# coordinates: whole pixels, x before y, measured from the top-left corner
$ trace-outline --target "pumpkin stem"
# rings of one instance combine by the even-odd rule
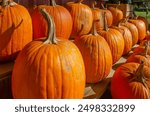
[[[98,3],[96,1],[92,1],[91,8],[94,9],[95,9],[95,5]]]
[[[147,57],[148,50],[149,46],[149,40],[146,44],[145,42],[145,48],[143,53],[141,53],[141,55]]]
[[[57,44],[57,42],[55,32],[55,26],[52,16],[50,16],[48,12],[44,9],[41,9],[40,11],[42,15],[43,15],[46,20],[48,24],[48,35],[47,33],[48,36],[44,41],[45,44]]]
[[[84,1],[82,0],[77,0],[76,3],[82,3]]]
[[[2,0],[1,5],[3,7],[9,6],[13,6],[17,4],[13,1],[11,0]]]
[[[49,0],[49,5],[54,6],[56,6],[57,5],[55,0]]]
[[[100,20],[95,20],[97,21],[93,21],[91,32],[92,35],[98,35],[96,28],[96,24],[95,23]]]
[[[139,82],[143,84],[147,89],[148,87],[146,81],[149,80],[149,79],[145,77],[143,73],[144,71],[143,72],[144,68],[144,61],[141,61],[141,62],[137,70],[136,71],[136,72],[133,78],[128,81],[131,82]]]
[[[106,8],[105,8],[104,4],[100,3],[102,4],[100,4],[102,9],[108,9]]]
[[[107,23],[106,16],[106,12],[103,13],[104,19],[104,30],[107,31],[109,30]]]

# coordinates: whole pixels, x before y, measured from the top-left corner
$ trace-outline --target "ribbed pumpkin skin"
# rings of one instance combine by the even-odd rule
[[[6,61],[13,60],[15,59],[18,53],[19,52],[20,52],[25,45],[31,41],[32,41],[32,25],[31,18],[28,12],[23,6],[19,5],[15,5],[13,6],[8,6],[4,7],[0,6],[0,63],[2,60],[2,62]]]
[[[75,39],[75,43],[78,47],[82,55],[84,61],[86,73],[86,82],[89,83],[96,83],[106,78],[108,75],[112,67],[112,57],[110,49],[107,43],[104,38],[98,35],[97,36],[93,35],[84,35],[79,38]]]
[[[119,26],[119,27],[114,26],[113,28],[117,29],[120,33],[121,31],[122,36],[123,34],[124,42],[124,48],[123,55],[127,55],[125,54],[129,53],[130,49],[131,51],[132,45],[132,35],[130,31],[127,27],[123,26]]]
[[[38,41],[34,41],[30,43],[21,51],[21,52],[17,58],[14,67],[12,78],[12,87],[13,97],[16,98],[49,98],[47,99],[52,98],[52,99],[57,98],[62,98],[66,99],[71,98],[82,98],[84,93],[85,83],[85,72],[83,60],[80,52],[76,46],[71,42],[67,41],[60,41],[56,44],[43,44],[43,42]]]
[[[140,20],[136,19],[131,19],[128,21],[132,23],[137,27],[138,31],[138,41],[140,42],[145,38],[146,34],[146,27],[144,22]]]
[[[108,10],[96,8],[92,9],[93,16],[93,20],[96,20],[94,21],[98,20],[100,21],[95,22],[96,26],[96,29],[99,30],[103,30],[104,28],[104,16],[103,15],[105,11],[106,13],[106,19],[108,27],[110,27],[112,24],[113,18],[112,13]]]
[[[93,18],[92,12],[90,8],[90,7],[87,6],[87,5],[80,3],[68,3],[67,5],[67,9],[68,9],[71,15],[73,20],[73,24],[71,38],[74,38],[80,35],[88,34],[90,31],[92,26]]]
[[[68,10],[65,8],[59,5],[53,6],[52,6],[41,5],[37,7],[33,12],[31,18],[32,16],[33,30],[33,34],[34,40],[38,40],[36,39],[44,37],[47,35],[47,27],[46,22],[42,15],[40,14],[39,9],[44,8],[48,11],[49,14],[53,16],[56,27],[56,36],[59,37],[66,39],[69,39],[72,29],[72,19],[70,14]],[[38,20],[37,18],[38,16]]]
[[[113,76],[111,83],[111,93],[113,98],[118,99],[150,99],[150,90],[144,87],[142,83],[138,82],[129,82],[130,79],[134,77],[133,76],[138,68],[139,64],[137,63],[126,63],[124,64],[119,67],[118,67]],[[150,79],[150,68],[149,68],[145,66],[144,69],[144,76],[149,79]],[[148,87],[150,87],[149,85],[150,81],[146,81],[146,82],[148,85]]]
[[[99,34],[104,37],[108,44],[110,48],[112,54],[113,62],[114,63],[116,63],[121,57],[123,53],[124,49],[124,40],[122,35],[119,31],[115,29],[109,28],[108,31],[102,30],[103,31],[98,31]]]
[[[122,18],[123,20],[123,13],[120,9],[112,7],[108,7],[108,10],[110,10],[112,14],[113,18],[113,23],[111,24],[116,25],[117,25]]]
[[[138,41],[138,29],[137,28],[134,24],[127,22],[123,23],[120,23],[120,25],[127,27],[130,31],[132,35],[132,46],[134,46]]]
[[[128,57],[126,61],[126,63],[130,62],[141,63],[141,61],[144,61],[144,65],[148,66],[149,68],[150,66],[150,57],[146,57],[140,54],[133,53],[133,54]]]

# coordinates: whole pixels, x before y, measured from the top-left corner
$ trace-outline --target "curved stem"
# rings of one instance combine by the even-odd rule
[[[144,52],[140,55],[147,57],[148,50],[149,46],[149,40],[146,44],[145,42],[145,47]]]
[[[57,42],[55,32],[55,26],[54,22],[52,18],[52,16],[50,16],[48,12],[44,9],[41,9],[40,11],[42,15],[43,15],[46,20],[48,24],[48,32],[47,37],[44,41],[44,44],[51,44],[49,43],[53,44],[57,44]]]
[[[101,3],[100,6],[101,4],[102,9],[108,9],[103,6],[105,5]]]

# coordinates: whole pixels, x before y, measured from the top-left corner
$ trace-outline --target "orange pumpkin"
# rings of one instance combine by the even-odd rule
[[[83,0],[79,0],[76,2],[71,2],[67,3],[67,8],[69,11],[71,15],[73,20],[73,24],[71,38],[73,39],[80,35],[88,34],[90,31],[92,26],[93,18],[92,12],[89,6],[86,5],[81,3]]]
[[[112,7],[108,7],[108,10],[110,10],[113,16],[113,25],[118,25],[119,22],[122,18],[123,20],[123,12],[119,9],[116,7],[117,8]]]
[[[149,44],[146,44],[144,49],[141,53],[139,52],[135,52],[131,55],[128,57],[126,62],[132,62],[141,63],[139,62],[144,61],[144,65],[148,66],[149,68],[150,66],[150,57],[147,53],[149,48]]]
[[[114,74],[112,78],[111,85],[111,90],[112,98],[119,99],[150,99],[150,68],[146,66],[142,63],[140,65],[137,63],[126,63],[118,67]]]
[[[117,29],[120,33],[121,31],[122,36],[123,34],[124,42],[124,48],[123,55],[125,55],[129,53],[132,47],[132,35],[130,31],[127,27],[119,25],[118,24],[118,28],[117,26],[113,26],[112,28]]]
[[[2,0],[2,4],[0,6],[0,62],[8,61],[10,60],[14,60],[19,52],[20,52],[25,45],[31,41],[32,41],[32,23],[31,18],[27,10],[22,6],[17,4],[11,0],[11,1],[6,0]]]
[[[102,4],[103,8],[103,9],[96,8],[95,5],[97,3],[93,2],[92,3],[92,9],[91,7],[93,15],[93,20],[95,21],[96,19],[95,25],[96,23],[96,29],[99,30],[103,30],[104,28],[104,16],[103,18],[104,11],[106,14],[106,18],[108,27],[110,27],[112,25],[113,17],[111,12],[105,8],[104,7]]]
[[[127,27],[130,31],[132,35],[132,46],[134,46],[138,41],[138,31],[137,27],[133,24],[128,22],[128,19],[124,19],[120,22],[118,23],[121,25]]]
[[[51,5],[50,6],[48,5],[40,5],[36,8],[34,10],[32,14],[33,31],[33,34],[34,40],[41,38],[46,36],[47,32],[47,27],[45,19],[44,19],[40,13],[40,9],[43,8],[45,8],[49,14],[53,16],[55,24],[56,24],[56,35],[57,37],[61,37],[65,39],[69,39],[72,29],[72,20],[71,16],[69,12],[65,7],[58,5],[56,5],[55,0],[50,0]]]
[[[81,53],[83,57],[84,62],[86,71],[86,82],[89,83],[96,83],[106,78],[108,75],[112,67],[112,57],[110,49],[106,41],[102,36],[98,35],[96,30],[95,27],[95,21],[93,27],[92,31],[94,31],[90,34],[81,36],[75,39],[75,43],[78,47],[81,52]]]
[[[145,38],[146,34],[146,28],[145,24],[142,20],[134,19],[130,19],[129,22],[132,23],[137,27],[138,31],[138,40],[139,42],[143,40]]]
[[[145,45],[148,44],[147,53],[147,55],[150,55],[150,52],[149,41],[145,40],[144,39],[141,43],[140,41],[140,45],[138,47],[134,48],[133,53],[138,54],[139,54],[143,53],[145,49]]]
[[[56,38],[55,31],[54,27],[55,27],[51,17],[50,17],[49,13],[44,10],[40,10],[45,17],[48,22],[48,36],[45,41],[41,40],[42,41],[39,40],[33,41],[25,46],[25,48],[21,51],[16,60],[13,71],[12,78],[12,89],[13,97],[16,98],[33,98],[62,98],[66,99],[71,98],[83,98],[85,85],[85,71],[84,64],[81,53],[80,52],[76,46],[76,45],[69,41],[64,39],[60,40],[60,38]]]
[[[112,54],[113,62],[114,63],[115,63],[120,59],[123,54],[124,48],[124,40],[122,34],[117,30],[112,28],[108,28],[107,26],[107,22],[106,19],[104,20],[105,22],[104,21],[105,27],[105,29],[100,31],[98,31],[98,35],[99,34],[104,37],[108,44],[110,48]],[[104,16],[105,18],[105,13],[104,12]]]

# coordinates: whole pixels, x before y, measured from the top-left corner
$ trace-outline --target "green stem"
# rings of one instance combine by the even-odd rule
[[[40,11],[42,15],[43,15],[46,20],[48,24],[48,32],[47,37],[44,41],[44,44],[57,44],[56,36],[55,31],[55,26],[52,16],[50,16],[48,12],[44,9],[41,9]]]

